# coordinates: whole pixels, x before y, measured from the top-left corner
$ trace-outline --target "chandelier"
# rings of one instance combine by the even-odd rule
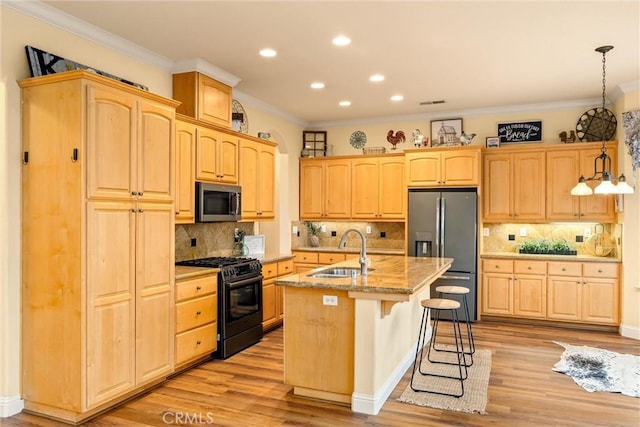
[[[607,125],[602,130],[602,141],[601,154],[594,159],[594,173],[591,177],[587,178],[581,175],[577,185],[571,189],[571,195],[580,196],[585,196],[594,194],[631,194],[635,191],[626,181],[624,174],[616,178],[612,176],[612,159],[606,154]],[[593,110],[586,123],[580,123],[588,129],[592,126],[597,127],[607,120],[607,116],[611,116],[615,124],[615,117],[610,111],[605,108],[606,78],[606,53],[613,49],[613,46],[602,46],[595,49],[596,52],[602,53],[602,108]],[[594,190],[586,183],[589,181],[600,181]]]

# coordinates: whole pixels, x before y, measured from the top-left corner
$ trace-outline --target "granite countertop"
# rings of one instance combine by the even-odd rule
[[[338,253],[360,253],[360,247],[348,247],[344,249],[340,249],[336,247],[332,246],[328,247],[327,246],[321,247],[309,247],[305,246],[305,247],[292,248],[293,251],[323,252]],[[405,255],[405,251],[401,249],[372,248],[368,246],[367,249],[367,255],[371,254],[384,255]]]
[[[275,281],[275,285],[296,287],[343,290],[352,292],[406,295],[410,295],[415,293],[425,286],[431,283],[449,269],[454,259],[449,258],[403,257],[384,255],[373,255],[368,257],[370,261],[370,270],[367,276],[358,276],[354,279],[350,278],[314,278],[308,276],[313,272],[329,268],[329,266],[324,266],[314,270],[281,278]],[[349,260],[331,265],[334,267],[353,267],[360,268],[358,260]]]
[[[285,254],[281,253],[268,253],[268,252],[263,255],[256,255],[250,256],[258,259],[262,263],[268,263],[273,262],[284,261],[289,260],[294,258],[294,255],[290,253]]]
[[[175,279],[178,280],[191,278],[200,276],[212,273],[216,273],[220,270],[217,268],[199,267],[183,266],[175,266]]]
[[[552,261],[565,261],[588,262],[601,262],[620,263],[622,259],[614,257],[600,257],[586,254],[572,255],[556,255],[534,254],[524,254],[512,252],[493,252],[489,253],[485,253],[481,254],[481,258],[501,258],[526,259]]]

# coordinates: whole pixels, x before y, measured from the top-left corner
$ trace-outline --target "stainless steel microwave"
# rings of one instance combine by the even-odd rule
[[[205,222],[236,221],[241,219],[241,186],[196,182],[196,222]]]

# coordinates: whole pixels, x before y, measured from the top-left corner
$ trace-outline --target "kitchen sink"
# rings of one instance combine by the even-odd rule
[[[361,274],[360,267],[335,267],[324,269],[319,271],[308,275],[308,277],[319,278],[346,278],[351,277],[355,271],[355,276],[359,276]],[[375,270],[373,269],[368,269],[368,272]]]

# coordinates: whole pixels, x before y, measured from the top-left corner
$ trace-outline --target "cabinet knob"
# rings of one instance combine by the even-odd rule
[[[562,271],[566,271],[566,267],[565,269],[563,266]]]
[[[196,343],[196,345],[201,345],[201,341],[199,340],[197,340]]]
[[[532,269],[531,266],[528,266],[527,269],[530,270]]]
[[[598,269],[598,273],[602,273],[604,271],[602,269]]]
[[[142,213],[145,211],[143,209],[139,209],[138,212]]]
[[[197,311],[196,314],[197,316],[201,315],[201,311]]]
[[[201,286],[197,286],[196,289],[198,291],[202,289],[202,287]]]
[[[132,192],[131,193],[132,196],[136,196],[137,193],[134,191]]]
[[[137,212],[135,211],[137,210],[132,208],[131,211],[133,213]]]
[[[496,265],[495,268],[498,269],[500,268],[499,265]]]
[[[143,194],[143,192],[138,192],[138,194],[137,192],[138,196],[142,196]]]

